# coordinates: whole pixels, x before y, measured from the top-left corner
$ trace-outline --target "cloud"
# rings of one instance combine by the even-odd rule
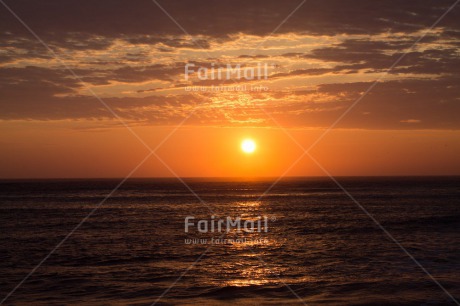
[[[446,78],[435,80],[417,80],[389,81],[380,83],[355,106],[352,110],[341,122],[339,126],[345,128],[394,129],[414,128],[406,125],[414,122],[403,122],[405,118],[418,118],[417,128],[424,129],[460,129],[460,123],[456,115],[460,110],[460,105],[458,98],[458,93],[460,89],[459,77],[454,79]],[[319,125],[328,126],[359,98],[372,83],[351,83],[349,84],[327,84],[319,86],[317,92],[335,97],[334,102],[342,108],[326,116],[317,116],[307,112],[299,115],[299,120],[314,121]]]
[[[255,93],[232,92],[228,93],[189,93],[170,95],[151,95],[144,97],[111,97],[103,99],[118,115],[128,121],[155,125],[172,124],[186,117],[194,107],[199,107],[194,117],[189,120],[188,124],[228,126],[247,123],[268,126],[272,123],[258,106],[262,107],[286,127],[326,127],[333,123],[372,83],[366,82],[343,84],[323,84],[314,89],[294,92],[282,91]],[[377,85],[340,123],[340,128],[393,129],[414,128],[413,124],[417,123],[416,129],[460,129],[460,123],[457,115],[460,111],[458,96],[460,79],[388,81]],[[46,82],[40,83],[33,82],[24,84],[6,94],[0,102],[0,119],[6,120],[17,119],[47,120],[68,119],[113,119],[112,115],[93,96],[60,96],[55,94],[64,91],[58,87],[50,85],[38,96],[31,86],[46,86]]]
[[[49,1],[17,0],[6,3],[40,35],[54,35],[56,42],[61,37],[66,38],[68,33],[91,33],[98,36],[113,37],[127,37],[135,35],[158,35],[162,36],[182,34],[180,29],[153,3],[147,0],[134,2],[126,0],[109,1],[101,0],[96,2],[89,0],[59,0]],[[373,34],[390,31],[395,32],[412,31],[426,27],[445,11],[453,2],[445,0],[423,0],[419,1],[389,0],[370,3],[363,0],[311,0],[303,6],[279,29],[278,33],[302,32],[323,35],[334,35],[342,33],[355,34]],[[191,35],[202,35],[219,38],[225,38],[233,34],[242,33],[264,36],[272,32],[275,28],[301,2],[296,0],[279,1],[275,0],[260,0],[246,1],[242,0],[222,1],[202,0],[198,1],[177,0],[159,2]],[[17,23],[6,10],[1,9],[1,18],[4,31],[25,34],[18,28]],[[443,26],[454,27],[459,13],[455,11],[443,22]]]
[[[443,0],[398,1],[394,0],[372,2],[360,0],[309,1],[272,35],[268,37],[277,26],[300,2],[296,0],[212,1],[159,1],[164,7],[196,40],[185,34],[151,1],[106,0],[94,1],[85,0],[45,1],[18,0],[6,2],[68,65],[124,119],[149,124],[168,124],[186,116],[193,106],[202,106],[189,123],[202,125],[271,124],[262,111],[253,104],[262,105],[288,127],[327,127],[367,89],[378,74],[387,70],[404,52],[409,51],[384,82],[380,83],[341,123],[341,127],[378,129],[415,128],[459,129],[460,124],[455,115],[459,110],[458,102],[460,61],[458,57],[459,10],[454,10],[413,50],[408,49],[427,26],[436,20],[453,2]],[[96,99],[83,90],[83,86],[4,8],[0,6],[0,120],[108,119],[113,117]],[[273,90],[266,93],[187,93],[182,87],[190,85],[208,86],[226,84],[235,84],[235,80],[183,80],[184,63],[193,63],[198,67],[210,68],[212,63],[239,63],[244,67],[262,61],[278,65],[266,82]]]
[[[427,43],[417,45],[419,49],[423,47],[426,50],[420,51],[407,49],[413,45],[413,41],[399,41],[395,42],[381,41],[348,40],[331,47],[315,49],[310,54],[303,54],[301,57],[306,59],[311,58],[325,61],[338,62],[339,64],[335,67],[335,71],[367,69],[369,71],[379,71],[386,70],[398,59],[404,54],[403,60],[399,62],[398,66],[393,68],[389,73],[413,73],[426,74],[457,73],[460,68],[460,60],[457,53],[457,50],[452,47],[452,42],[435,44],[439,39],[430,38]],[[405,54],[406,50],[410,51]]]

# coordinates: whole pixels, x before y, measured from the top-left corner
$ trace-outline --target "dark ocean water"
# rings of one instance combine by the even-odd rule
[[[301,305],[300,296],[307,305],[455,305],[454,301],[418,266],[354,203],[328,179],[324,178],[284,179],[263,198],[258,198],[271,184],[271,180],[210,180],[186,179],[189,185],[204,202],[200,201],[176,179],[134,179],[127,182],[110,198],[15,292],[5,301],[4,305],[150,305],[159,299],[157,305]],[[401,178],[338,178],[340,182],[423,267],[456,299],[460,298],[460,177]],[[118,184],[119,180],[43,180],[39,181],[0,181],[0,300],[4,297]],[[186,234],[184,230],[184,219],[188,216],[195,216],[195,224],[200,219],[211,220],[212,214],[215,219],[240,216],[245,220],[258,220],[257,216],[267,216],[268,232],[239,232],[234,228],[228,233],[199,233],[195,226]],[[209,244],[211,238],[239,239],[219,244]]]

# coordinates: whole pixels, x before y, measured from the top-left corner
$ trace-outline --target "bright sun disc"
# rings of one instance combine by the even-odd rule
[[[256,145],[254,141],[250,139],[245,139],[241,144],[241,149],[246,153],[253,153],[255,151],[256,147]]]

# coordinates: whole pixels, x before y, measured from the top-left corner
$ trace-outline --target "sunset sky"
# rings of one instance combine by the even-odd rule
[[[321,136],[310,154],[333,175],[445,175],[460,174],[460,7],[454,7],[431,29],[429,28],[456,2],[451,0],[415,1],[298,1],[111,1],[45,1],[5,0],[0,6],[0,178],[125,177],[149,152],[142,140],[152,149],[159,149],[132,175],[142,177],[166,176],[259,177],[326,175],[308,156],[299,157]],[[243,78],[201,80],[195,72],[187,79],[184,72],[187,64],[194,64],[194,69],[240,65],[249,68],[267,64],[267,78],[248,80]],[[248,138],[253,139],[258,147],[250,154],[241,151],[241,142]],[[233,86],[245,84],[244,90],[212,90],[217,85]],[[328,132],[329,127],[348,110],[345,116]]]

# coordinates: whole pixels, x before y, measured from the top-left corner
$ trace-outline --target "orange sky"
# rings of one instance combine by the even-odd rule
[[[15,123],[2,123],[2,129],[10,131],[0,136],[3,148],[0,152],[1,164],[0,172],[3,178],[46,177],[124,177],[148,154],[148,150],[124,128],[94,130],[79,130],[78,126],[86,123],[52,123],[19,122]],[[331,131],[311,152],[312,156],[334,175],[450,175],[460,173],[460,162],[457,155],[460,150],[460,131],[412,131],[346,130]],[[282,130],[274,128],[250,128],[184,127],[171,136],[157,152],[158,156],[164,160],[178,176],[212,176],[258,177],[282,175],[301,155],[302,151]],[[140,177],[169,176],[173,174],[154,155],[133,174]],[[171,131],[172,127],[139,127],[134,129],[153,149]],[[326,175],[306,156],[285,175],[294,176],[317,176]],[[306,149],[324,130],[289,129],[289,133]],[[240,147],[241,140],[248,137],[257,142],[257,150],[252,154],[244,154]]]
[[[154,149],[178,124],[184,123],[158,150],[157,154],[170,168],[153,156],[133,174],[140,177],[163,176],[261,177],[326,175],[307,156],[285,173],[303,151],[286,133],[307,148],[340,117],[336,125],[310,152],[332,175],[460,175],[460,102],[460,59],[458,55],[459,9],[452,10],[430,30],[425,31],[452,3],[448,0],[393,3],[358,1],[352,7],[343,1],[314,1],[301,7],[284,22],[280,16],[287,16],[298,5],[298,1],[204,1],[194,5],[186,1],[165,1],[163,10],[149,0],[134,4],[127,1],[113,5],[101,0],[98,4],[82,2],[52,2],[8,3],[33,34],[4,7],[0,8],[1,31],[0,76],[0,178],[57,177],[124,177],[148,154],[148,150],[121,123],[130,126],[138,137]],[[240,65],[239,72],[266,65],[267,71],[256,70],[256,80],[233,76],[231,80],[200,77],[198,70],[223,68],[225,74],[229,65]],[[246,136],[256,140],[257,150],[251,155],[241,153],[240,144]],[[215,90],[216,86],[227,86],[232,90]],[[186,67],[193,67],[193,73],[185,75]]]

